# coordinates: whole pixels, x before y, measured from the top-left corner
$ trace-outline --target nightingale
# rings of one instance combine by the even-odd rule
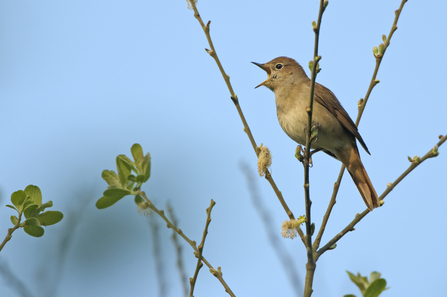
[[[371,211],[380,205],[380,201],[376,192],[361,161],[356,142],[356,138],[368,154],[370,154],[367,147],[354,123],[332,91],[322,85],[315,83],[312,119],[312,125],[318,128],[317,140],[311,143],[311,148],[321,150],[342,162],[350,174],[366,205]],[[256,87],[265,86],[275,93],[275,100],[279,124],[287,135],[296,142],[302,145],[306,144],[308,117],[306,109],[309,105],[311,82],[301,66],[293,59],[286,57],[278,57],[264,64],[251,62],[267,72],[268,78]]]

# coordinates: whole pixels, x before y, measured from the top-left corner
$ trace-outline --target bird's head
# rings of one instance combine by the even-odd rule
[[[265,86],[273,91],[281,86],[290,84],[294,84],[298,83],[302,80],[308,78],[303,69],[295,60],[287,57],[279,57],[274,59],[269,62],[263,64],[251,62],[256,65],[262,69],[267,72],[268,78],[263,82],[254,88]]]

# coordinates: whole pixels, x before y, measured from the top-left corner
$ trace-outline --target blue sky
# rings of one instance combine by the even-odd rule
[[[152,175],[144,189],[157,206],[165,209],[167,201],[172,204],[185,234],[199,242],[202,234],[210,199],[216,200],[204,254],[214,267],[221,266],[225,279],[237,296],[296,296],[286,271],[272,248],[261,219],[252,202],[241,164],[247,164],[256,175],[256,159],[217,66],[204,50],[208,45],[201,28],[184,1],[64,1],[2,1],[0,5],[0,177],[1,183],[0,232],[6,235],[12,210],[5,207],[12,192],[32,184],[40,186],[45,201],[52,200],[55,208],[66,215],[60,224],[46,228],[43,238],[31,238],[21,230],[16,231],[1,253],[1,261],[23,280],[35,296],[113,296],[134,295],[159,296],[153,250],[153,239],[147,218],[138,214],[131,198],[127,197],[109,209],[97,210],[94,205],[107,185],[101,178],[102,169],[114,169],[117,154],[129,154],[131,145],[139,142],[152,155]],[[409,166],[406,156],[423,155],[438,141],[438,135],[447,133],[447,110],[445,84],[447,22],[445,1],[423,2],[409,1],[403,11],[396,31],[378,74],[380,80],[368,103],[359,130],[371,153],[361,152],[363,162],[376,189],[379,194]],[[317,264],[313,296],[342,296],[349,293],[359,294],[344,270],[368,274],[375,270],[381,272],[391,289],[382,296],[438,296],[444,292],[446,253],[440,251],[447,243],[444,214],[447,204],[445,185],[447,172],[445,147],[441,147],[439,158],[429,160],[414,171],[386,198],[385,206],[369,215],[331,251],[323,255]],[[317,19],[318,1],[263,1],[215,2],[200,0],[197,5],[204,21],[211,20],[211,32],[217,52],[231,80],[256,141],[269,147],[273,155],[272,174],[295,216],[304,214],[302,165],[293,158],[296,144],[285,135],[277,122],[273,93],[265,88],[253,89],[267,77],[264,72],[249,62],[264,63],[278,56],[291,56],[305,67],[312,58],[314,36],[310,22]],[[323,17],[320,43],[321,71],[316,80],[334,92],[353,119],[357,114],[357,101],[365,95],[375,65],[372,48],[380,44],[382,34],[388,34],[400,0],[371,2],[355,1],[331,2]],[[341,164],[324,154],[316,154],[311,172],[311,190],[314,222],[319,226]],[[301,241],[280,238],[280,225],[287,217],[264,178],[255,178],[262,204],[268,211],[279,243],[292,257],[299,276],[304,280],[306,256]],[[366,207],[350,179],[346,174],[323,243],[330,239]],[[180,296],[181,292],[169,230],[158,218],[164,271],[160,272],[168,286],[165,296]],[[204,267],[196,284],[195,296],[227,296],[219,282]],[[192,250],[183,242],[187,276],[192,276],[196,265]],[[2,277],[0,284],[1,296],[20,296]],[[71,238],[68,248],[61,248],[61,240]]]

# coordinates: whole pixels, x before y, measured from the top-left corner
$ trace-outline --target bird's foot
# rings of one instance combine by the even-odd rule
[[[295,156],[296,157],[298,161],[303,162],[304,158],[303,153],[304,155],[304,151],[301,145],[299,145],[296,147]]]
[[[310,142],[317,142],[318,140],[318,136],[320,128],[320,124],[318,123],[314,123],[311,125],[311,129]],[[307,136],[308,131],[307,129],[307,125],[305,125],[304,128],[304,132]]]
[[[319,131],[320,129],[320,125],[318,123],[314,123],[311,127],[311,132],[310,141],[313,142],[317,142],[318,138]]]
[[[298,160],[299,161],[305,165],[309,164],[310,167],[313,167],[312,156],[315,153],[322,150],[321,148],[315,149],[314,150],[310,152],[309,158],[309,162],[307,164],[307,161],[304,156],[305,156],[305,151],[301,145],[298,145],[296,149],[295,156]]]

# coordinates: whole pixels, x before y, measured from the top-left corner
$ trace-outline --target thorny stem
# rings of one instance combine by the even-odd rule
[[[147,197],[144,191],[139,190],[135,194],[139,195],[145,200],[147,207],[154,211],[156,213],[167,223],[167,227],[171,229],[184,239],[194,250],[197,255],[199,255],[199,250],[196,245],[196,242],[191,240],[184,234],[182,230],[174,225],[165,215],[163,210],[158,210],[155,206]],[[220,271],[220,267],[219,266],[217,272],[208,261],[202,256],[202,262],[206,264],[211,272],[221,283],[224,286],[225,290],[230,296],[235,297],[234,293],[231,290],[227,284],[224,280]]]
[[[389,34],[384,44],[384,49],[382,54],[375,56],[376,60],[376,64],[369,86],[366,94],[364,98],[359,105],[358,114],[355,124],[358,126],[360,122],[362,116],[367,102],[373,89],[377,85],[378,81],[376,79],[379,68],[382,60],[387,48],[390,44],[390,41],[394,33],[397,29],[397,23],[403,7],[407,0],[402,0],[399,8],[395,12],[395,18]],[[344,173],[345,167],[346,166],[342,165],[339,175],[335,183],[333,193],[327,209],[325,214],[323,218],[323,221],[318,234],[315,240],[314,244],[314,248],[316,251],[319,247],[321,240],[334,205],[335,205],[339,187]]]
[[[246,133],[257,156],[259,155],[259,150],[240,106],[237,95],[235,94],[232,86],[230,82],[230,77],[225,72],[214,47],[210,34],[210,21],[205,25],[200,15],[196,6],[195,1],[189,1],[194,12],[194,16],[199,22],[205,34],[209,44],[210,49],[206,49],[207,53],[214,59],[220,71],[230,93],[233,102],[243,123],[245,133]],[[291,219],[295,219],[294,215],[283,198],[282,193],[278,189],[269,171],[266,172],[265,177],[271,185],[277,197],[284,209],[290,220]],[[300,237],[305,235],[301,232]]]

